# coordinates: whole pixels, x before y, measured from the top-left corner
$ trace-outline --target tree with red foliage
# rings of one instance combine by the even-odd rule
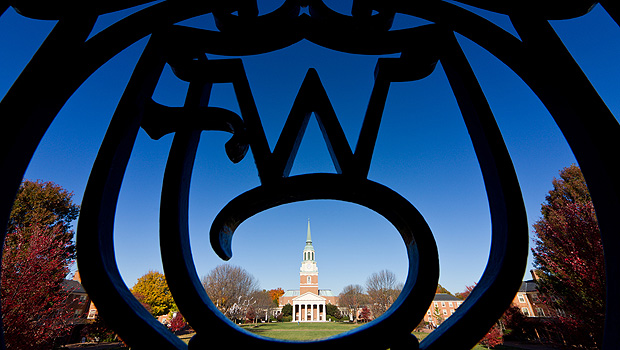
[[[46,349],[54,346],[54,340],[62,337],[71,329],[67,320],[73,316],[68,309],[68,292],[62,289],[62,284],[69,271],[68,266],[72,263],[75,256],[75,246],[72,240],[74,232],[71,228],[71,221],[76,220],[80,207],[72,203],[73,194],[51,182],[45,182],[24,180],[19,188],[9,219],[2,257],[2,281],[1,290],[4,332],[7,349]]]
[[[474,285],[467,286],[465,287],[465,291],[456,293],[455,296],[456,297],[462,300],[464,300],[468,297],[475,287],[476,285],[476,283],[472,284]]]
[[[18,227],[7,235],[13,244],[4,247],[2,262],[2,285],[1,292],[4,330],[7,349],[51,349],[54,345],[54,340],[67,335],[71,327],[67,320],[72,316],[68,307],[68,293],[62,289],[61,284],[69,271],[66,263],[69,253],[66,241],[58,241],[55,236],[59,234],[60,227],[45,228],[39,225],[23,228]]]
[[[170,330],[176,333],[185,330],[185,329],[187,325],[183,317],[180,312],[176,312],[170,323]]]
[[[359,320],[363,322],[367,322],[371,320],[371,318],[370,313],[371,315],[370,309],[366,308],[368,307],[363,307],[359,316]]]
[[[145,296],[142,294],[138,292],[132,292],[133,295],[141,304],[149,313],[153,313],[152,312],[151,306],[147,303],[145,301]]]
[[[488,348],[494,348],[495,346],[503,344],[503,338],[502,333],[498,325],[494,325],[480,342],[480,344]]]
[[[245,318],[247,323],[248,322],[256,323],[257,317],[258,319],[258,314],[256,310],[253,306],[249,306],[246,311]]]
[[[590,335],[591,344],[572,344],[570,345],[600,346],[603,332],[605,284],[605,275],[602,243],[594,208],[583,175],[577,166],[573,165],[562,170],[559,179],[553,179],[553,188],[546,197],[541,209],[543,217],[533,225],[537,236],[533,250],[534,266],[539,270],[537,284],[545,302],[553,309],[560,310],[566,315],[566,324],[579,324],[579,332]],[[560,327],[559,331],[565,331],[571,327]]]

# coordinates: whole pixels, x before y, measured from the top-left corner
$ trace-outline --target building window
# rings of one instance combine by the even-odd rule
[[[436,302],[434,302],[434,306],[437,308],[438,307],[438,303]]]
[[[447,315],[448,314],[446,309],[443,309],[443,315]]]
[[[453,303],[451,302],[449,302],[449,307],[453,307]]]
[[[530,316],[529,309],[527,307],[523,307],[522,309],[521,307],[521,310],[524,315],[529,317]]]
[[[310,284],[311,282],[311,276],[307,276],[307,283]]]
[[[429,315],[431,315],[431,311],[429,309],[427,312],[427,315],[431,316]]]
[[[542,308],[538,307],[536,309],[537,316],[542,317],[546,316],[545,315],[545,314]]]
[[[445,302],[440,303],[442,304],[442,307],[445,307],[446,306]]]
[[[454,314],[455,312],[455,311],[453,308],[451,311],[451,314]]]
[[[521,294],[519,294],[518,297],[519,302],[521,303],[525,303],[525,299],[523,295]]]

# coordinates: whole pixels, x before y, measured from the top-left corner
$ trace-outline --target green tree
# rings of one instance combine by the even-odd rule
[[[163,315],[176,309],[176,305],[169,290],[165,277],[162,273],[155,271],[150,271],[139,278],[135,285],[131,288],[131,292],[138,297],[140,301],[150,306],[150,311],[152,315],[157,316]]]
[[[291,316],[292,314],[293,308],[291,304],[288,304],[284,305],[281,312],[283,316]]]
[[[433,313],[433,317],[435,320],[435,326],[439,326],[444,320],[443,316],[441,314],[440,310],[436,304],[434,307]]]
[[[338,319],[342,318],[342,314],[337,306],[336,306],[332,304],[327,304],[325,305],[326,309],[326,314],[335,318]]]
[[[68,265],[75,257],[75,246],[72,241],[75,232],[71,229],[71,224],[79,215],[79,206],[72,202],[73,193],[52,182],[47,182],[24,180],[21,184],[11,211],[6,233],[12,233],[19,229],[26,231],[31,227],[37,226],[46,230],[55,236],[59,244],[64,245],[69,254],[66,259]],[[7,236],[4,246],[15,247],[18,243],[14,236]],[[26,244],[23,240],[19,244]],[[28,237],[24,237],[27,243]]]
[[[553,179],[553,186],[541,208],[542,218],[534,224],[536,236],[535,245],[533,249],[534,265],[538,270],[537,285],[547,304],[554,309],[561,310],[566,317],[560,317],[567,326],[560,326],[558,331],[565,332],[572,330],[565,338],[574,338],[575,333],[589,335],[591,344],[579,344],[587,346],[594,344],[600,346],[603,332],[605,285],[605,275],[602,243],[594,208],[582,173],[575,164],[560,171],[560,178]],[[578,325],[577,329],[568,325]]]

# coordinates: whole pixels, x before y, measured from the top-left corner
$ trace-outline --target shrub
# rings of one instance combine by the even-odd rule
[[[81,333],[88,341],[103,342],[110,342],[117,341],[118,337],[105,323],[98,315],[97,316],[94,322],[87,325],[82,329]]]
[[[187,326],[187,325],[183,317],[180,312],[177,312],[172,319],[170,323],[170,330],[175,333],[175,334],[184,330]]]
[[[494,348],[495,346],[503,344],[503,340],[502,333],[499,327],[500,326],[494,325],[480,342],[482,345],[488,348]]]

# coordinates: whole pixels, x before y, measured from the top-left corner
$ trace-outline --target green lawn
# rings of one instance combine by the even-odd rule
[[[359,325],[344,323],[336,323],[330,322],[322,323],[299,323],[286,322],[282,323],[267,323],[255,325],[243,325],[242,328],[258,335],[272,338],[296,341],[301,341],[325,338],[331,336],[353,329]],[[428,334],[426,333],[412,332],[420,341],[425,338]],[[515,348],[504,346],[498,346],[494,350],[515,350]],[[187,343],[193,334],[189,334],[180,337]],[[483,346],[477,345],[471,350],[487,350]]]
[[[324,338],[338,334],[353,329],[359,325],[344,323],[299,323],[286,322],[284,323],[278,323],[260,324],[256,326],[249,325],[242,328],[259,335],[273,338],[298,341],[309,340]],[[425,338],[428,334],[426,333],[412,332],[420,341]],[[472,350],[486,350],[480,345],[476,345]],[[510,348],[504,348],[506,350]]]
[[[358,326],[354,324],[325,322],[315,323],[301,323],[286,322],[282,323],[276,323],[260,324],[257,326],[250,325],[242,327],[251,332],[262,336],[280,339],[299,341],[324,338],[348,331]]]

